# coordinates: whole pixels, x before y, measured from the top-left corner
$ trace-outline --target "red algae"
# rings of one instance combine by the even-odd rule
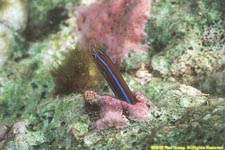
[[[94,125],[95,130],[98,131],[114,127],[117,128],[124,128],[128,126],[129,122],[127,118],[123,114],[126,112],[128,118],[131,120],[150,123],[149,122],[153,119],[152,118],[151,112],[158,108],[149,100],[149,99],[139,92],[135,92],[134,95],[137,101],[137,103],[133,105],[117,99],[110,96],[103,96],[98,94],[93,91],[86,91],[84,94],[84,98],[85,102],[92,104],[96,104],[99,105],[100,109],[100,119],[97,120]]]
[[[134,92],[134,96],[136,99],[137,103],[133,105],[131,105],[127,103],[123,103],[123,108],[127,111],[129,115],[128,117],[132,120],[137,121],[141,121],[149,123],[152,119],[152,117],[151,112],[152,112],[158,108],[149,100],[149,99],[139,92]]]

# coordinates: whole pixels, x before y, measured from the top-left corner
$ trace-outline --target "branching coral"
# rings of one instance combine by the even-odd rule
[[[128,120],[123,114],[126,112],[129,118],[130,119],[136,121],[143,121],[148,123],[151,121],[152,117],[151,112],[155,110],[157,107],[147,98],[140,93],[135,91],[134,95],[137,101],[137,103],[133,105],[117,99],[110,96],[102,96],[92,91],[86,91],[84,95],[84,99],[86,102],[91,104],[96,103],[99,105],[100,109],[100,119],[95,122],[94,127],[97,131],[113,127],[120,128],[124,128],[128,126],[129,124]]]
[[[136,50],[143,51],[147,50],[147,46],[140,43],[146,39],[147,35],[144,30],[148,19],[151,7],[151,0],[138,0],[140,1],[132,0],[102,0],[94,3],[86,7],[80,7],[77,11],[77,33],[79,38],[80,46],[85,47],[93,42],[100,45],[105,45],[108,49],[107,54],[117,63],[119,63],[125,59],[128,55],[131,50]]]

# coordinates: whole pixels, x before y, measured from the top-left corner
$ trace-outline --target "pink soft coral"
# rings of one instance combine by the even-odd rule
[[[81,47],[85,47],[93,43],[106,46],[108,49],[107,54],[118,64],[129,55],[127,54],[132,50],[147,51],[147,45],[142,45],[141,42],[147,38],[147,36],[144,30],[150,13],[151,5],[152,0],[100,0],[88,6],[84,7],[80,7],[77,12],[78,39]]]
[[[127,116],[132,120],[137,121],[143,121],[148,123],[151,121],[152,117],[151,112],[157,108],[149,99],[144,96],[139,92],[135,92],[134,95],[137,101],[137,103],[133,105],[127,103],[123,101],[121,101],[110,96],[102,96],[92,91],[86,91],[84,95],[84,97],[85,101],[91,104],[96,103],[99,105],[100,109],[100,119],[96,121],[95,125],[94,123],[94,128],[98,131],[109,128],[113,127],[118,128],[124,128],[128,126],[129,124],[128,119],[123,115],[126,111]]]

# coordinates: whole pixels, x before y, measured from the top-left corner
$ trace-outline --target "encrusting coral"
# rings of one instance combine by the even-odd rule
[[[146,24],[148,20],[151,7],[151,0],[138,0],[140,1],[132,0],[101,0],[84,7],[80,7],[77,11],[77,34],[79,43],[81,47],[86,47],[93,42],[97,44],[106,46],[108,50],[107,53],[117,64],[121,63],[128,55],[131,50],[146,51],[147,49],[147,45],[140,44],[148,37],[144,30]]]
[[[137,103],[133,105],[128,103],[124,101],[119,100],[110,96],[103,96],[98,94],[93,91],[86,91],[84,94],[84,98],[85,102],[92,104],[96,104],[99,105],[100,109],[100,119],[95,122],[94,127],[97,131],[98,131],[106,129],[113,127],[118,128],[124,128],[128,126],[129,125],[129,121],[128,120],[123,114],[127,114],[129,119],[136,121],[140,121],[149,123],[152,119],[152,117],[151,112],[157,109],[157,108],[149,99],[144,96],[139,92],[137,92],[133,93],[137,101]]]

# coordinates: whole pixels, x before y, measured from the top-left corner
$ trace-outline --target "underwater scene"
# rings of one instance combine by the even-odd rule
[[[127,150],[225,150],[225,0],[91,0],[0,0],[0,150]]]

